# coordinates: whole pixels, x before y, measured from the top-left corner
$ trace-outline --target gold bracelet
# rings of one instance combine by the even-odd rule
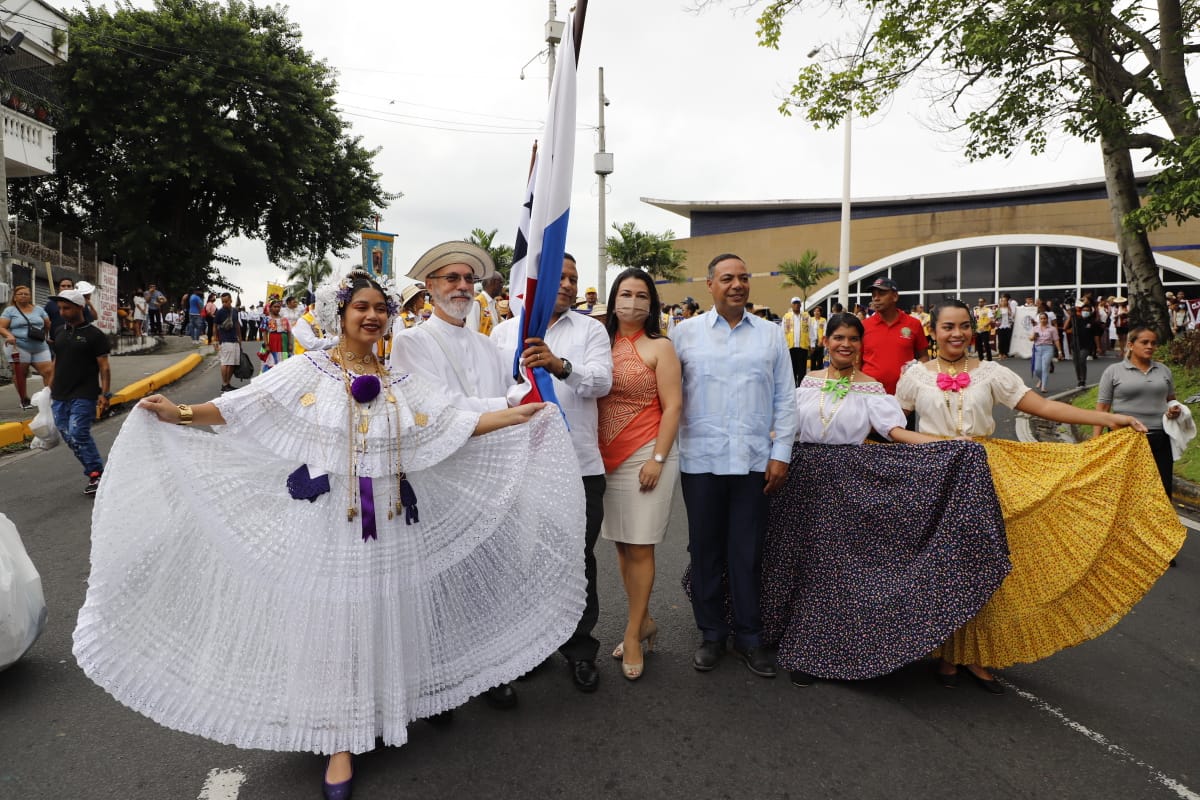
[[[193,410],[190,405],[180,404],[178,408],[180,412],[180,418],[177,424],[182,425],[191,425],[193,422]]]

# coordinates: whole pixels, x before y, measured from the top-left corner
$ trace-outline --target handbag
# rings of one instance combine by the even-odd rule
[[[43,342],[46,340],[46,334],[43,327],[34,327],[27,316],[18,308],[14,305],[16,309],[26,321],[27,325],[27,338],[32,341]]]

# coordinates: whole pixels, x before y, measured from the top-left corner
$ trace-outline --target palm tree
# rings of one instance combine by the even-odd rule
[[[618,235],[606,238],[606,251],[611,262],[619,266],[640,268],[652,276],[678,283],[683,281],[686,276],[684,266],[687,254],[684,250],[675,248],[672,244],[674,233],[670,229],[661,234],[638,230],[634,221],[619,225],[614,222],[612,227]]]
[[[312,286],[313,290],[333,274],[333,266],[327,258],[316,258],[302,259],[290,268],[286,278],[288,283],[286,291],[290,295],[303,298]]]
[[[513,260],[514,252],[512,247],[504,244],[494,245],[494,239],[498,232],[496,228],[487,233],[481,228],[475,228],[471,232],[466,241],[476,245],[488,252],[492,259],[497,270],[507,283]]]
[[[831,266],[820,262],[816,251],[811,249],[805,251],[798,260],[788,260],[778,265],[778,271],[784,277],[782,287],[795,286],[799,291],[803,301],[803,305],[807,307],[807,298],[811,289],[821,282],[824,277],[834,274],[836,270]]]

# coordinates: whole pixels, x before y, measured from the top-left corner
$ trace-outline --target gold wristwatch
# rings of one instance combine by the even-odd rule
[[[193,408],[189,405],[179,403],[178,408],[180,412],[180,418],[177,424],[182,425],[191,425],[193,421]]]

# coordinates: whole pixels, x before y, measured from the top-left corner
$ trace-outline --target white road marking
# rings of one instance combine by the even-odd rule
[[[242,785],[246,779],[245,774],[238,768],[225,770],[214,768],[208,774],[197,800],[237,800]]]
[[[1056,719],[1068,728],[1082,735],[1104,748],[1111,754],[1147,771],[1153,781],[1170,790],[1183,800],[1200,800],[1200,796],[1181,783],[1171,778],[1152,766],[1146,763],[1122,747],[1110,741],[1104,735],[1085,726],[1071,719],[1060,709],[1042,700],[1035,695],[1019,688],[1006,680],[1000,679],[1002,683],[1010,690],[1033,705],[1039,710]]]
[[[1190,529],[1200,531],[1200,523],[1193,520],[1180,514],[1178,516],[1180,523]]]

